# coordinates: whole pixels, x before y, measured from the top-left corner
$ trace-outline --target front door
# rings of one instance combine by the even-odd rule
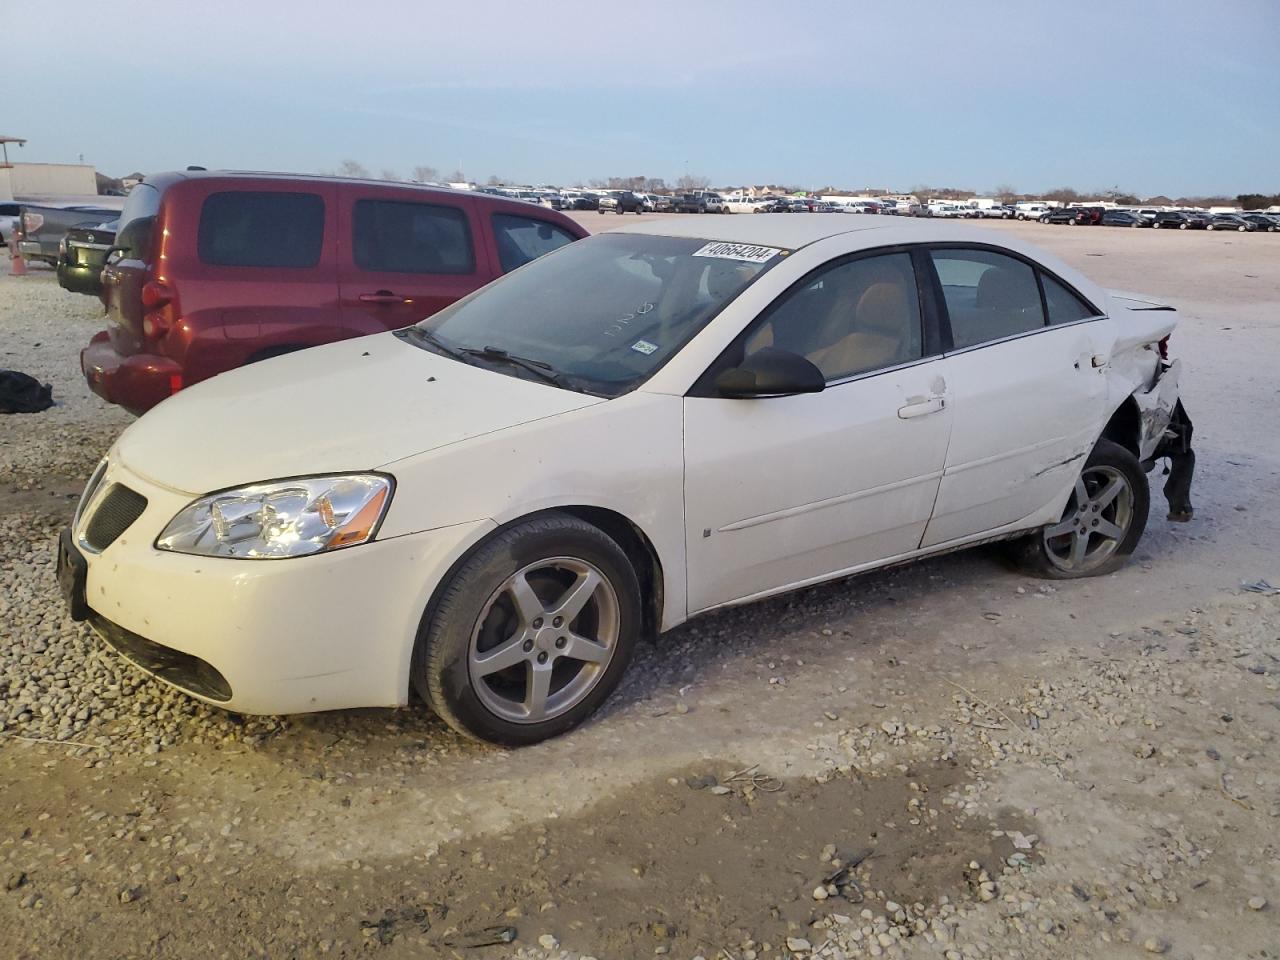
[[[686,525],[689,613],[826,578],[916,550],[929,518],[944,463],[950,425],[948,387],[925,325],[910,253],[893,252],[842,259],[811,273],[766,310],[726,353],[717,366],[732,366],[758,348],[773,346],[806,356],[821,369],[828,386],[820,393],[756,399],[723,399],[700,384],[685,401]]]

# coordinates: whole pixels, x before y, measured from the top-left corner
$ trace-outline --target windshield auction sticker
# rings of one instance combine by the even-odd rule
[[[711,242],[694,252],[691,256],[725,259],[754,263],[765,263],[782,252],[780,248],[725,242]]]

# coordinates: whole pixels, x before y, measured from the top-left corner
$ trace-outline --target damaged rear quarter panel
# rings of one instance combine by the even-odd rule
[[[1135,294],[1118,295],[1113,292],[1110,297],[1116,338],[1107,367],[1109,409],[1114,412],[1131,396],[1139,411],[1140,427],[1138,441],[1140,460],[1150,459],[1170,421],[1179,395],[1180,362],[1163,363],[1155,346],[1176,327],[1176,313],[1171,307]]]

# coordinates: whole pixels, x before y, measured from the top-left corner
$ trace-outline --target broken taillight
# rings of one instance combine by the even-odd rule
[[[169,319],[161,312],[151,312],[144,315],[142,322],[143,333],[147,338],[155,339],[166,333],[170,327]]]
[[[174,296],[172,288],[162,281],[149,281],[141,289],[141,299],[145,308],[152,309],[162,307],[170,303]]]
[[[1168,359],[1168,348],[1170,336],[1166,336],[1159,341],[1157,346],[1160,358],[1163,359]]]

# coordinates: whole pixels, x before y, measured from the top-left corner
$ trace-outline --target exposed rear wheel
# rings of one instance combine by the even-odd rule
[[[625,671],[641,628],[641,599],[636,575],[621,547],[601,530],[572,516],[554,513],[510,527],[481,547],[447,583],[432,615],[420,629],[410,672],[414,687],[438,715],[462,734],[507,745],[529,744],[566,732],[593,713],[611,693]]]
[[[1119,568],[1132,553],[1144,532],[1149,510],[1149,490],[1146,476],[1133,454],[1114,442],[1102,438],[1093,450],[1076,482],[1061,519],[1014,544],[1015,557],[1021,566],[1034,575],[1054,579],[1069,579],[1107,574]]]

